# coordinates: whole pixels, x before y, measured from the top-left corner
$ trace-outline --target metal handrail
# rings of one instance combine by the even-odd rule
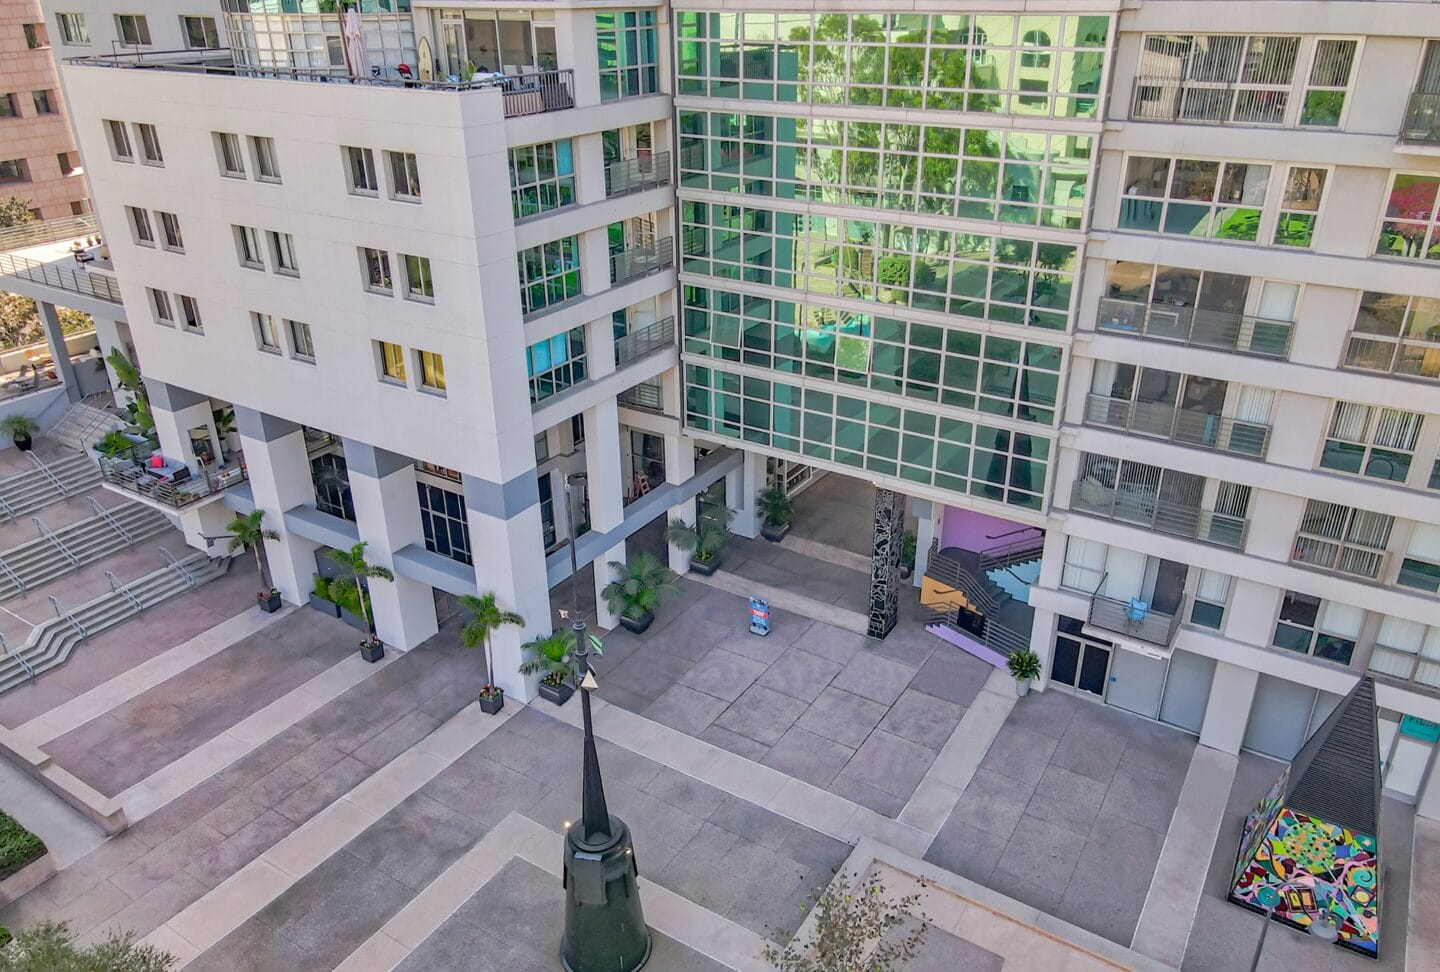
[[[69,497],[71,491],[55,474],[32,450],[26,453],[35,468],[59,490],[63,496]]]
[[[17,587],[17,592],[22,593],[27,589],[27,584],[7,562],[0,558],[0,573],[2,573]]]
[[[151,475],[147,470],[137,445],[125,454],[101,457],[100,465],[102,480],[132,494],[150,499],[169,507],[179,509],[206,498],[246,480],[248,474],[243,464],[222,467],[219,471],[207,468],[194,475],[187,475],[177,484]]]
[[[94,214],[85,214],[80,216],[72,216],[34,222],[0,229],[0,252],[71,239],[97,235],[98,225]]]
[[[77,568],[81,565],[79,559],[69,548],[41,519],[38,515],[32,515],[31,519],[42,537],[52,544],[72,566]]]
[[[58,598],[52,594],[46,596],[58,618],[64,621],[79,635],[82,640],[88,637],[88,633],[85,628],[73,614],[63,607]]]
[[[1377,581],[1385,572],[1390,554],[1383,548],[1375,548],[1351,541],[1307,532],[1303,528],[1297,532],[1292,548],[1291,563],[1331,573],[1341,574]]]
[[[0,253],[0,277],[11,276],[117,304],[123,303],[119,287],[111,278],[100,276],[91,276],[87,273],[51,263],[43,263],[9,253]]]
[[[1165,303],[1151,303],[1108,297],[1100,300],[1096,328],[1106,333],[1126,335],[1282,360],[1288,359],[1294,328],[1293,322]]]
[[[144,610],[143,605],[138,598],[112,571],[106,570],[104,575],[108,582],[113,593],[118,594],[128,602],[137,614]]]
[[[669,316],[621,337],[615,339],[615,356],[617,366],[637,360],[655,351],[675,346],[675,321],[673,316]]]
[[[33,668],[20,652],[13,648],[3,634],[0,632],[0,650],[16,660],[32,684],[36,681],[37,675]]]
[[[659,383],[647,381],[638,383],[620,393],[617,397],[620,403],[626,406],[659,413],[663,413],[663,390]]]
[[[1398,141],[1433,145],[1440,144],[1440,93],[1415,91],[1410,95]]]
[[[1097,485],[1093,480],[1079,480],[1074,485],[1071,496],[1071,509],[1115,521],[1148,527],[1167,534],[1238,550],[1243,548],[1248,528],[1248,519],[1194,507],[1162,501],[1155,494],[1142,491],[1127,492]],[[1085,493],[1099,490],[1099,498],[1087,499]]]
[[[664,237],[648,245],[637,246],[611,255],[610,260],[611,279],[612,285],[618,284],[665,269],[673,265],[674,257],[673,237]]]
[[[9,501],[5,499],[3,495],[0,495],[0,510],[10,519],[14,519],[18,517],[18,513]]]
[[[87,496],[86,498],[90,506],[101,519],[116,532],[127,545],[133,547],[135,539],[119,522],[115,517],[92,496]]]
[[[158,548],[159,551],[169,568],[177,572],[180,577],[184,579],[188,586],[195,587],[196,580],[195,576],[166,548],[162,546]]]
[[[1130,401],[1098,394],[1089,394],[1084,419],[1085,424],[1094,427],[1116,428],[1142,435],[1154,436],[1184,445],[1252,458],[1264,458],[1272,430],[1270,425],[1180,408],[1174,405]]]
[[[1087,623],[1103,629],[1131,636],[1150,643],[1170,647],[1181,623],[1181,614],[1173,615],[1147,607],[1144,617],[1137,621],[1129,617],[1130,601],[1092,593],[1086,619]],[[1164,633],[1157,633],[1152,630],[1155,626],[1152,621],[1165,620]],[[1097,607],[1105,606],[1108,617],[1097,617]],[[1115,623],[1114,616],[1118,611],[1120,623]]]
[[[607,198],[669,184],[671,177],[671,157],[669,152],[659,152],[648,156],[618,161],[607,165],[605,172]]]
[[[1348,334],[1341,367],[1351,369],[1430,381],[1440,380],[1440,343],[1435,340],[1417,340],[1411,337],[1371,334],[1353,331]]]

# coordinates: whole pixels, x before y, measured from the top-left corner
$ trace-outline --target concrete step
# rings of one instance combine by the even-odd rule
[[[101,482],[101,474],[97,463],[85,452],[72,452],[47,463],[47,468],[64,489],[58,488],[45,471],[36,468],[0,480],[0,498],[5,502],[0,507],[0,520],[10,516],[22,516],[71,496],[81,494]]]
[[[126,503],[106,511],[130,536],[130,542],[120,536],[105,518],[98,515],[74,522],[52,532],[79,563],[73,564],[49,537],[42,536],[0,553],[0,560],[9,570],[0,570],[0,602],[74,571],[80,567],[99,561],[131,545],[157,535],[169,528],[168,520],[161,514],[138,503]]]

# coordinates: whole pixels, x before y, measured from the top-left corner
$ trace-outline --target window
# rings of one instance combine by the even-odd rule
[[[29,181],[28,166],[24,159],[0,161],[0,184],[24,182]]]
[[[406,384],[406,375],[404,350],[400,345],[381,341],[375,342],[379,358],[381,380],[401,384]]]
[[[576,199],[576,190],[572,146],[572,141],[565,140],[512,149],[508,152],[513,216],[517,220],[573,204]]]
[[[1254,125],[1279,125],[1284,122],[1301,39],[1297,36],[1199,35],[1146,35],[1136,82],[1133,117],[1193,122],[1229,122]]]
[[[527,371],[530,389],[530,401],[534,404],[585,379],[587,375],[587,362],[585,330],[582,325],[562,334],[529,346],[526,350]]]
[[[146,288],[149,295],[155,323],[167,326],[174,326],[174,319],[170,297],[166,292],[153,288]]]
[[[416,354],[418,366],[420,386],[425,389],[437,392],[444,393],[446,389],[443,355],[417,349]]]
[[[221,174],[227,177],[238,178],[245,178],[245,168],[244,159],[238,135],[233,133],[213,132]]]
[[[47,90],[32,91],[32,98],[35,109],[37,115],[56,114],[58,110],[54,92]]]
[[[62,175],[68,176],[76,173],[80,171],[80,167],[72,157],[69,152],[62,152],[57,155],[57,161]]]
[[[548,433],[544,432],[535,435],[534,442],[536,462],[537,466],[547,461],[550,457],[548,437]]]
[[[273,315],[256,312],[252,312],[251,316],[256,332],[259,349],[269,353],[277,354],[281,353],[277,324]]]
[[[1440,526],[1427,523],[1416,523],[1396,580],[1399,585],[1432,593],[1440,593]]]
[[[391,183],[391,194],[393,198],[416,201],[422,197],[418,172],[418,163],[415,153],[385,151],[389,164]]]
[[[1357,41],[1350,39],[1318,39],[1304,96],[1299,123],[1303,127],[1338,127],[1343,116],[1345,101],[1357,50]]]
[[[1292,561],[1330,571],[1376,580],[1380,577],[1393,524],[1393,517],[1312,499],[1307,504],[1295,542]]]
[[[1254,242],[1259,238],[1259,225],[1266,201],[1271,165],[1192,159],[1174,159],[1134,156],[1127,160],[1126,186],[1119,219],[1120,228],[1148,232]]]
[[[1416,260],[1440,260],[1440,179],[1440,175],[1427,175],[1396,173],[1393,178],[1382,220],[1376,255]]]
[[[90,43],[84,13],[56,13],[56,19],[59,26],[63,45],[86,45]]]
[[[132,228],[135,240],[138,245],[153,247],[156,243],[149,214],[146,210],[140,208],[127,206],[126,208]]]
[[[214,17],[203,16],[181,16],[182,28],[187,48],[196,49],[213,49],[221,47]]]
[[[366,289],[373,293],[381,293],[393,296],[393,282],[388,251],[362,247],[360,253]]]
[[[310,462],[312,482],[315,488],[316,508],[321,512],[354,522],[356,518],[348,475],[348,469],[343,455],[328,452],[316,455]]]
[[[1395,482],[1403,483],[1407,478],[1423,421],[1423,415],[1394,409],[1337,401],[1319,463],[1321,468]]]
[[[595,25],[602,101],[659,92],[657,13],[653,8],[648,10],[595,12]]]
[[[1201,568],[1199,572],[1196,592],[1193,600],[1190,619],[1192,623],[1216,630],[1222,630],[1224,614],[1233,585],[1234,578],[1229,575]]]
[[[581,293],[578,237],[572,236],[521,251],[517,256],[522,302],[522,313],[529,314],[577,296]]]
[[[429,258],[402,254],[405,273],[405,296],[409,299],[431,302],[435,298]]]
[[[1433,381],[1440,380],[1440,299],[1397,295],[1378,292],[1364,292],[1347,344],[1343,363],[1346,368],[1387,373]]]
[[[276,273],[294,276],[299,276],[298,264],[294,249],[294,243],[292,234],[273,231],[268,231],[270,249]]]
[[[256,177],[258,181],[277,183],[281,181],[273,138],[258,136],[248,136],[255,165]]]
[[[151,44],[151,39],[147,20],[144,15],[124,14],[116,14],[115,19],[117,34],[121,43],[128,46],[147,46]]]
[[[175,214],[161,211],[157,211],[160,220],[162,232],[162,244],[165,249],[183,253],[184,249],[178,218]]]
[[[236,236],[238,253],[241,266],[253,269],[264,270],[265,266],[257,230],[252,227],[236,225],[232,227]]]
[[[315,358],[314,348],[310,325],[304,322],[286,319],[285,323],[290,345],[291,355],[297,359],[309,362],[314,362]]]
[[[136,128],[141,142],[143,159],[147,164],[158,165],[163,165],[163,157],[160,146],[157,132],[154,125],[145,123],[137,123]]]
[[[70,204],[71,213],[75,216],[81,216],[86,213],[88,200],[72,200]]]
[[[203,333],[203,327],[196,299],[190,296],[178,295],[180,301],[182,316],[182,324],[185,329],[197,333]]]
[[[1286,591],[1272,639],[1273,646],[1347,665],[1350,661],[1366,614],[1362,609],[1339,604],[1294,591]]]
[[[0,95],[0,118],[16,118],[23,117],[20,111],[18,103],[13,94],[6,93]]]
[[[378,194],[378,180],[371,149],[346,146],[344,150],[346,157],[350,191],[355,194],[374,195]]]
[[[1387,616],[1381,622],[1369,663],[1369,670],[1374,673],[1435,688],[1440,688],[1440,626],[1426,626],[1417,622]]]
[[[133,152],[129,136],[126,127],[122,122],[106,119],[105,124],[113,158],[118,161],[133,162]]]
[[[1090,594],[1096,592],[1105,578],[1108,549],[1106,544],[1076,536],[1068,536],[1061,583],[1062,587]]]
[[[418,496],[426,549],[466,564],[472,564],[469,532],[463,495],[426,482],[417,482]]]
[[[28,23],[23,25],[23,32],[26,42],[27,48],[32,50],[51,46],[43,23]]]

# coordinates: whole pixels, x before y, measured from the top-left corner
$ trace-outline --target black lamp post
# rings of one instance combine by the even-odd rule
[[[594,739],[590,695],[599,686],[588,665],[589,647],[579,604],[576,549],[571,498],[572,481],[585,478],[580,473],[566,478],[566,515],[570,538],[572,577],[572,630],[576,638],[575,659],[579,676],[584,733],[582,783],[582,812],[579,822],[566,826],[563,883],[566,895],[565,926],[560,955],[565,972],[634,972],[646,964],[651,950],[651,936],[645,923],[638,889],[638,872],[628,826],[608,812]]]

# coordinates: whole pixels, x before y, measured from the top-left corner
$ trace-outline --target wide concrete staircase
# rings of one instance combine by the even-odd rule
[[[61,418],[44,433],[45,437],[83,452],[92,443],[104,437],[107,432],[125,427],[124,422],[115,412],[100,406],[98,398],[92,397],[73,404]]]
[[[229,568],[230,558],[211,559],[198,551],[178,561],[161,548],[167,562],[164,567],[122,585],[111,575],[112,590],[72,609],[66,609],[55,597],[50,600],[58,615],[34,627],[23,646],[11,647],[0,642],[0,695],[65,663],[79,643],[150,608],[223,575]]]
[[[51,531],[39,516],[31,517],[40,533],[37,538],[0,552],[0,603],[164,532],[171,526],[165,515],[140,503],[128,502],[107,509],[90,497],[90,505],[96,515]]]
[[[85,452],[67,452],[47,464],[32,452],[27,454],[35,468],[5,478],[0,480],[0,522],[27,514],[70,496],[82,493],[101,482],[101,473],[97,463]]]

